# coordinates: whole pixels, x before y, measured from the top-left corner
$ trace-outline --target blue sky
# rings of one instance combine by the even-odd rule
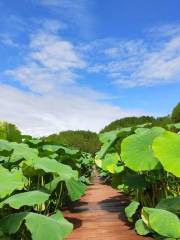
[[[0,51],[1,55],[0,70],[0,89],[1,93],[0,108],[0,119],[15,123],[23,132],[38,135],[44,135],[68,129],[87,129],[98,131],[113,120],[127,116],[147,114],[157,116],[167,115],[180,99],[180,17],[179,13],[180,5],[179,0],[91,0],[19,0],[0,0]]]

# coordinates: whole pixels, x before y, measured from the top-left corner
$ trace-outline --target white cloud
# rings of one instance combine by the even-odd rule
[[[17,68],[8,70],[4,73],[8,76],[20,82],[21,84],[26,86],[33,91],[41,93],[44,92],[48,92],[61,87],[64,84],[74,83],[78,76],[76,71],[85,68],[86,64],[72,43],[68,41],[63,40],[56,34],[47,33],[42,31],[32,35],[27,55],[25,57],[25,63]]]
[[[85,63],[80,57],[76,51],[75,48],[71,42],[65,41],[61,39],[56,35],[49,35],[42,33],[39,34],[34,36],[31,42],[30,46],[32,50],[32,51],[29,57],[33,60],[38,62],[43,66],[55,71],[62,70],[66,70],[74,68],[80,69],[84,67],[85,67]]]
[[[79,34],[81,36],[85,37],[94,35],[95,21],[96,20],[92,10],[95,3],[93,1],[85,0],[32,0],[33,2],[42,6],[46,8],[55,15],[66,22],[71,31],[71,33],[75,31],[75,34]]]
[[[115,119],[127,116],[141,114],[143,111],[133,110],[126,110],[103,102],[103,100],[108,98],[104,94],[94,91],[87,87],[82,87],[78,82],[80,75],[77,71],[86,71],[87,63],[84,59],[84,55],[80,47],[77,47],[69,41],[66,41],[57,34],[58,26],[52,29],[48,24],[47,31],[44,26],[42,30],[37,32],[32,35],[29,45],[26,49],[27,53],[24,58],[24,63],[17,68],[6,70],[5,74],[17,81],[22,85],[27,87],[33,92],[24,92],[15,88],[3,85],[0,85],[1,96],[0,107],[0,115],[1,119],[14,123],[25,133],[39,136],[70,129],[80,129],[98,131],[108,123]]]
[[[48,7],[52,10],[57,13],[61,13],[61,15],[65,18],[67,22],[70,22],[78,25],[81,26],[87,23],[90,23],[92,19],[90,14],[91,8],[93,4],[91,1],[85,0],[75,0],[77,1],[71,0],[34,0],[35,3],[43,6]],[[80,21],[80,22],[77,21],[81,20]]]
[[[89,72],[99,74],[97,73],[105,74],[108,78],[121,87],[136,87],[147,86],[162,85],[164,84],[180,82],[180,26],[168,26],[163,27],[157,31],[157,35],[155,37],[155,29],[149,31],[149,37],[147,36],[142,40],[120,40],[98,41],[94,44],[88,46],[84,51],[92,51],[96,52],[96,60],[91,62],[91,66],[88,68]]]
[[[0,105],[0,118],[16,124],[25,133],[36,135],[45,135],[63,130],[72,129],[81,129],[97,131],[113,120],[128,116],[146,114],[139,110],[125,109],[102,102],[110,97],[92,90],[88,86],[89,82],[82,82],[86,87],[82,87],[79,79],[87,74],[103,74],[109,77],[110,82],[116,83],[118,86],[129,87],[151,86],[154,85],[180,81],[180,36],[174,28],[173,34],[169,33],[157,43],[147,39],[141,40],[132,40],[104,39],[95,41],[92,43],[76,45],[69,41],[63,39],[59,34],[60,27],[56,21],[45,22],[43,28],[31,35],[29,44],[26,49],[26,54],[24,57],[24,63],[13,69],[9,69],[5,71],[9,83],[14,80],[31,90],[33,93],[26,92],[4,85],[0,85],[1,96]]]
[[[104,127],[108,123],[115,119],[127,116],[143,114],[143,111],[127,110],[100,102],[94,98],[94,99],[90,96],[88,91],[84,90],[82,96],[79,91],[78,95],[73,94],[55,93],[52,95],[47,94],[42,96],[33,95],[28,93],[22,92],[14,88],[3,85],[0,85],[1,98],[0,105],[0,113],[1,119],[14,123],[26,134],[31,134],[35,136],[39,136],[46,135],[63,130],[76,129],[80,129],[98,131]]]

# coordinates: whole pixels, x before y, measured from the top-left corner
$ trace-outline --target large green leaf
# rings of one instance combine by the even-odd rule
[[[152,143],[154,139],[165,131],[164,129],[158,127],[154,127],[154,128],[148,130],[143,133],[130,135],[122,141],[121,150],[121,157],[127,167],[135,171],[145,171],[152,170],[158,167],[159,163],[158,159],[154,156],[152,149]]]
[[[140,204],[140,203],[136,201],[132,201],[125,209],[125,213],[127,218],[130,220],[131,220],[131,219],[136,212]]]
[[[167,131],[161,136],[160,136],[154,140],[153,145],[152,147],[155,155],[159,160],[163,166],[166,171],[170,172],[175,175],[175,176],[180,177],[180,137],[178,134]]]
[[[5,233],[10,234],[8,235],[16,233],[19,229],[21,225],[24,220],[24,219],[28,213],[29,212],[20,212],[22,213],[17,213],[11,214],[2,218],[1,220],[0,218],[0,229]]]
[[[68,193],[72,201],[78,200],[85,192],[86,188],[86,185],[82,183],[83,182],[77,180],[73,178],[71,178],[65,181],[67,189],[68,189]]]
[[[73,178],[71,178],[65,181],[65,183],[68,191],[68,195],[69,195],[72,201],[78,200],[85,192],[86,188],[87,188],[85,184],[84,184],[80,181]],[[47,184],[45,186],[47,190],[51,193],[56,189],[59,182],[62,181],[61,178],[62,177],[58,177],[54,179]]]
[[[99,139],[103,144],[110,143],[113,141],[114,141],[114,140],[117,136],[118,130],[112,130],[114,131],[110,131],[103,133],[99,134]]]
[[[140,220],[136,221],[135,226],[135,228],[136,232],[140,235],[144,235],[142,236],[149,234],[151,231],[145,224],[142,219],[138,219]]]
[[[56,153],[56,152],[60,153],[64,153],[70,155],[75,155],[80,152],[78,151],[80,150],[74,149],[73,149],[59,145],[45,145],[41,148],[45,151],[47,151],[52,153]]]
[[[0,139],[0,149],[1,155],[4,151],[6,153],[7,151],[7,153],[12,151],[13,150],[12,143],[9,142],[5,140]]]
[[[43,145],[42,149],[45,151],[47,151],[51,153],[55,153],[59,151],[61,148],[61,146],[57,145]],[[65,152],[64,149],[63,152]]]
[[[34,190],[36,191],[31,191],[27,192],[19,193],[12,196],[0,203],[0,207],[1,207],[7,204],[13,208],[16,209],[22,208],[20,207],[24,206],[34,206],[36,204],[38,205],[43,203],[47,201],[48,200],[50,195],[46,193],[39,191],[38,191]]]
[[[55,178],[45,185],[45,187],[51,194],[57,187],[58,183],[62,181],[61,178],[62,177],[57,177]]]
[[[61,178],[61,180],[67,180],[73,177],[73,178],[78,179],[78,172],[74,170],[69,166],[58,162],[56,160],[45,157],[43,158],[38,158],[36,161],[32,162],[32,166],[36,169],[40,169],[48,173],[54,173],[58,174]]]
[[[117,164],[120,160],[119,154],[117,153],[108,153],[104,156],[106,157],[102,160],[102,169],[106,171],[109,171],[111,173],[115,173],[116,166]]]
[[[135,131],[136,134],[144,134],[144,133],[148,132],[149,129],[147,128],[137,128]]]
[[[180,238],[180,219],[174,214],[168,211],[160,209],[148,208],[144,207],[143,209],[145,214],[147,215],[146,219],[148,222],[148,224],[152,230],[161,235],[165,237],[178,238]],[[143,220],[144,222],[144,219]],[[146,221],[145,222],[146,224]]]
[[[153,214],[153,211],[157,210],[154,208],[143,207],[141,212],[141,216],[144,223],[150,228],[149,221],[149,217],[152,212]]]
[[[38,176],[44,175],[44,171],[42,170],[36,169],[38,170],[34,169],[33,165],[34,161],[30,160],[25,160],[23,161],[18,165],[21,167],[21,168],[24,175],[28,177],[36,176],[40,175]]]
[[[33,160],[37,158],[38,156],[38,150],[36,149],[30,148],[27,144],[23,144],[13,143],[13,148],[14,150],[11,156],[10,161],[11,162],[16,162],[24,159],[27,160]]]
[[[62,240],[70,234],[73,228],[73,225],[66,220],[63,216],[61,212],[57,212],[57,213],[49,217],[35,213],[21,212],[22,213],[17,213],[9,215],[0,220],[0,226],[1,230],[5,233],[10,234],[16,233],[19,229],[23,221],[25,220],[25,224],[31,233],[32,237],[33,240]]]
[[[55,213],[57,214],[51,216],[51,217],[44,216],[39,214],[31,213],[26,216],[26,223],[25,223],[27,227],[31,233],[32,237],[33,240],[62,240],[70,234],[73,228],[73,225],[66,220],[60,212]]]
[[[116,140],[118,131],[116,130],[112,131],[111,131],[103,133],[100,134],[99,137],[100,140],[103,144],[100,150],[100,152],[99,150],[96,154],[96,159],[98,162],[98,159],[102,159],[108,151],[109,149],[115,141]]]
[[[5,168],[0,165],[0,200],[8,195],[9,195],[15,190],[19,190],[23,189],[25,185],[26,185],[28,181],[24,176],[20,170],[15,170],[10,172],[9,170]]]
[[[117,139],[118,138],[123,136],[123,134],[130,132],[132,128],[130,127],[126,128],[123,128],[103,133],[100,134],[99,137],[100,140],[103,144],[99,152],[97,152],[96,156],[96,160],[98,164],[98,160],[104,158],[104,157],[110,148],[114,143]]]
[[[58,221],[59,224],[61,224],[61,228],[63,232],[64,237],[68,236],[72,231],[73,229],[73,225],[68,221],[64,218],[63,214],[59,211],[56,212],[58,213],[51,215],[51,218],[57,221]]]
[[[167,210],[176,214],[180,215],[180,196],[176,196],[178,197],[173,197],[165,199],[161,199],[159,203],[156,206],[156,208]]]

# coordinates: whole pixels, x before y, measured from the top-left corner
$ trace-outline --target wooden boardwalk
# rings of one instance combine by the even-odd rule
[[[111,187],[103,184],[96,176],[92,185],[88,187],[86,194],[82,197],[80,201],[75,203],[70,210],[65,212],[65,217],[74,224],[74,230],[72,234],[66,239],[71,240],[132,240],[136,240],[151,239],[139,236],[138,236],[130,225],[126,220],[124,213],[124,209],[127,204],[127,200],[124,195],[119,193]]]

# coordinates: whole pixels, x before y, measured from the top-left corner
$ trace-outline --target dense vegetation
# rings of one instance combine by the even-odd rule
[[[96,133],[89,131],[84,131],[81,130],[77,131],[65,131],[61,132],[58,134],[53,134],[45,138],[44,139],[48,142],[58,144],[62,144],[70,146],[77,148],[82,151],[87,152],[88,152],[94,155],[100,148],[100,144],[98,136]]]
[[[99,135],[89,131],[67,131],[36,139],[28,135],[22,135],[15,125],[5,122],[0,122],[0,240],[18,239],[25,240],[60,240],[66,238],[73,229],[73,225],[63,217],[61,210],[72,201],[76,201],[83,195],[90,180],[94,161],[92,157],[96,153],[95,161],[101,176],[112,183],[112,186],[128,195],[131,201],[130,205],[126,207],[125,212],[129,221],[134,222],[137,233],[141,235],[150,235],[158,239],[180,239],[180,137],[178,133],[180,129],[180,102],[173,110],[171,116],[155,118],[147,116],[122,118],[113,122],[104,128]]]
[[[84,153],[76,149],[68,148],[61,145],[47,145],[43,140],[37,139],[33,139],[27,140],[27,137],[23,143],[17,143],[4,140],[0,140],[0,227],[0,239],[43,240],[60,240],[65,238],[72,231],[73,227],[63,216],[60,209],[70,201],[78,200],[84,193],[92,171],[93,160],[90,154]]]
[[[151,123],[153,127],[154,126],[158,126],[165,127],[167,126],[167,124],[179,123],[180,121],[180,103],[178,103],[173,109],[171,114],[167,116],[162,117],[158,117],[156,118],[152,116],[128,117],[123,118],[116,120],[112,122],[106,126],[101,130],[101,133],[111,131],[120,128],[130,127],[147,123]]]
[[[96,164],[101,170],[101,175],[107,177],[112,181],[112,186],[129,195],[132,201],[128,207],[124,210],[129,221],[135,221],[135,228],[138,234],[142,235],[146,235],[150,234],[159,239],[180,239],[180,152],[180,136],[176,133],[168,131],[166,129],[159,127],[151,127],[148,125],[141,125],[116,130],[100,134],[100,140],[103,144],[101,149],[96,156]],[[168,124],[167,129],[176,128],[180,128],[179,124]]]
[[[177,123],[180,122],[180,103],[178,103],[174,108],[172,112],[171,118],[173,123]]]
[[[166,126],[168,124],[172,123],[170,116],[161,117],[155,118],[151,116],[141,116],[139,117],[128,117],[117,120],[112,122],[106,126],[105,127],[105,128],[101,130],[101,133],[111,131],[120,128],[130,127],[147,123],[152,123],[152,125],[157,126]]]
[[[6,122],[0,121],[0,139],[2,139],[10,141],[21,142],[21,138],[22,139],[20,130],[16,129],[18,128],[13,124]]]

